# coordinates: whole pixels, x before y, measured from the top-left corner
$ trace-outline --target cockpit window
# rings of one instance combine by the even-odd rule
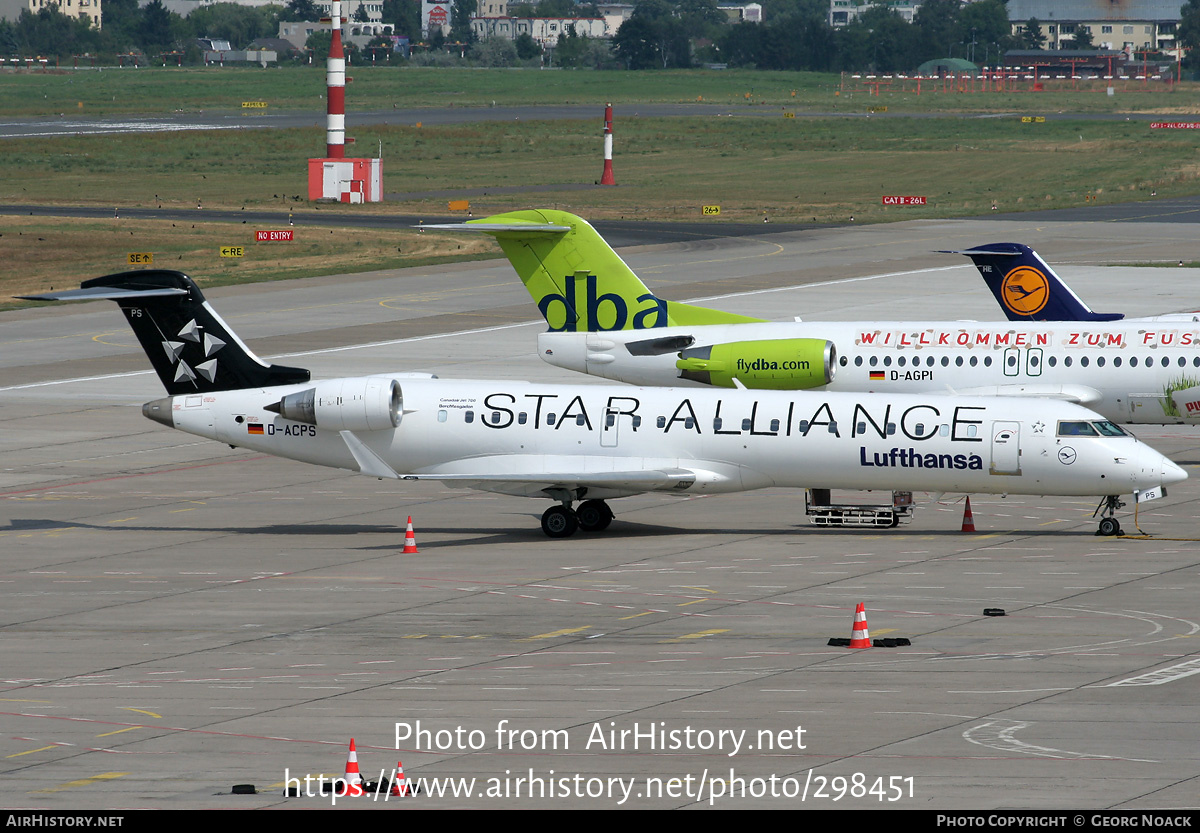
[[[1062,421],[1058,423],[1058,436],[1098,436],[1098,431],[1091,423],[1083,421]]]
[[[1109,421],[1096,421],[1092,423],[1102,436],[1125,436],[1126,432],[1117,425]]]

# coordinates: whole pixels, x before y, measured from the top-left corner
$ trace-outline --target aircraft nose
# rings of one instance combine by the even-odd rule
[[[1181,482],[1187,479],[1188,475],[1186,471],[1176,464],[1168,459],[1164,458],[1162,469],[1162,482],[1163,486]]]

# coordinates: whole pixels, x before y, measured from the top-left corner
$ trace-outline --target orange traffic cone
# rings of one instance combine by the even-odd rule
[[[391,788],[391,796],[406,796],[411,795],[411,789],[404,775],[401,761],[398,761]]]
[[[974,533],[976,530],[971,509],[969,496],[967,496],[963,515],[961,531]]]
[[[362,796],[364,794],[363,787],[363,783],[358,763],[355,743],[354,739],[351,739],[345,773],[346,790],[345,795],[352,797]]]
[[[419,552],[416,546],[412,520],[411,516],[408,516],[407,528],[406,533],[404,547],[402,552],[405,554],[415,554]]]
[[[850,643],[848,647],[853,649],[864,648],[871,648],[871,644],[865,612],[865,604],[860,602],[857,606],[855,612]]]

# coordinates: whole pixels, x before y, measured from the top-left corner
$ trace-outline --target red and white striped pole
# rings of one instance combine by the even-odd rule
[[[600,185],[615,185],[612,163],[612,146],[613,140],[612,131],[613,113],[611,104],[607,104],[605,112],[604,141],[604,163],[602,176],[600,181]]]
[[[345,59],[341,36],[341,19],[340,0],[332,0],[332,26],[331,45],[327,63],[327,158],[344,158],[345,132]]]

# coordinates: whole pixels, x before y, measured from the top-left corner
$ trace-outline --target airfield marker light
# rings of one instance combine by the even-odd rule
[[[975,533],[976,529],[970,504],[969,495],[966,499],[962,521],[961,531],[966,532]]]
[[[408,516],[407,526],[404,545],[403,554],[416,554],[419,552],[416,546],[413,525],[411,516]]]
[[[612,133],[613,109],[611,103],[606,105],[605,114],[604,139],[604,161],[602,177],[600,181],[600,185],[615,185],[612,163]]]
[[[327,62],[327,147],[326,158],[344,159],[345,129],[345,58],[341,35],[341,0],[335,0],[332,4],[331,25],[331,44]]]
[[[861,602],[857,606],[855,612],[850,643],[848,647],[852,649],[868,648],[872,647],[865,612],[865,604]]]

